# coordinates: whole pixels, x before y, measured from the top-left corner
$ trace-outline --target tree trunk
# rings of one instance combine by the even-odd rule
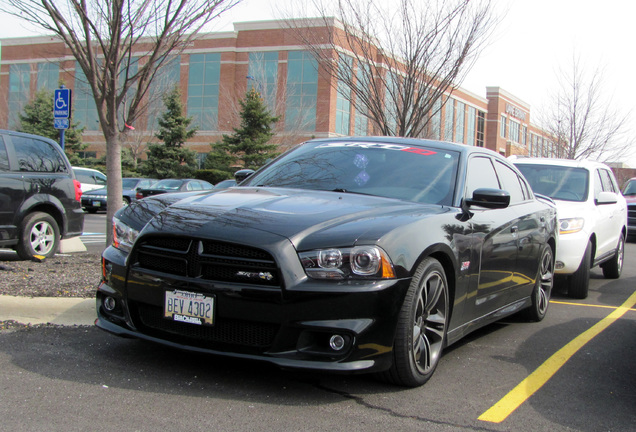
[[[108,198],[107,196],[106,246],[112,245],[113,240],[113,228],[112,219],[116,211],[122,207],[123,203],[122,196],[123,192],[122,187],[121,164],[121,142],[119,141],[117,132],[113,133],[108,133],[104,130],[107,146],[106,162]]]

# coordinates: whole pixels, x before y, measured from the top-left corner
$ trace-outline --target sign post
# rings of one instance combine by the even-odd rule
[[[62,84],[59,89],[55,89],[54,94],[53,106],[54,116],[54,128],[60,130],[60,145],[63,150],[64,148],[64,140],[65,130],[69,128],[70,124],[71,110],[71,104],[72,98],[71,89],[67,89]]]

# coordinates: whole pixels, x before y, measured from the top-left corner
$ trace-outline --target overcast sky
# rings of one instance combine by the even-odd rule
[[[618,108],[624,113],[631,112],[630,129],[636,134],[636,23],[636,1],[632,0],[494,0],[498,9],[507,13],[490,45],[486,48],[464,82],[462,87],[484,98],[487,86],[498,86],[529,104],[534,114],[547,102],[548,96],[557,89],[556,76],[558,69],[571,65],[573,53],[577,54],[584,65],[591,70],[602,67],[604,71],[604,89],[607,102]],[[270,0],[244,0],[215,29],[231,29],[231,22],[252,21],[276,18]],[[0,38],[33,35],[33,31],[25,28],[14,18],[0,17],[3,24],[0,28]],[[636,148],[629,164],[636,168]],[[284,4],[294,0],[278,0],[274,4]]]

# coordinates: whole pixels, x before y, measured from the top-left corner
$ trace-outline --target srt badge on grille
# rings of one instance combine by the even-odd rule
[[[249,279],[257,279],[270,281],[274,279],[273,275],[269,272],[254,272],[242,271],[238,271],[236,274],[237,277],[241,277]]]

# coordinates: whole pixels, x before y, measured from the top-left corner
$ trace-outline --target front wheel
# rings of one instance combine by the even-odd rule
[[[622,273],[624,254],[624,249],[625,241],[623,236],[621,233],[618,243],[615,254],[610,260],[605,263],[601,265],[604,277],[610,279],[618,279]]]
[[[427,258],[418,266],[408,290],[399,315],[393,354],[393,363],[390,369],[382,374],[383,378],[395,384],[412,387],[420,386],[430,379],[434,372],[441,357],[442,351],[446,342],[446,336],[449,317],[449,293],[446,275],[441,264],[435,258]]]
[[[589,240],[583,257],[578,269],[574,272],[570,278],[568,292],[569,296],[578,299],[585,299],[588,295],[589,284],[592,253],[592,242]]]
[[[536,322],[543,320],[547,312],[554,282],[554,259],[552,250],[550,246],[546,245],[542,253],[537,278],[531,299],[532,304],[527,310],[527,315],[528,319]]]
[[[60,241],[60,237],[59,228],[54,218],[47,213],[39,212],[35,212],[28,215],[24,220],[21,226],[21,234],[20,241],[16,249],[18,254],[21,259],[39,260],[45,258],[55,255],[59,247]]]

